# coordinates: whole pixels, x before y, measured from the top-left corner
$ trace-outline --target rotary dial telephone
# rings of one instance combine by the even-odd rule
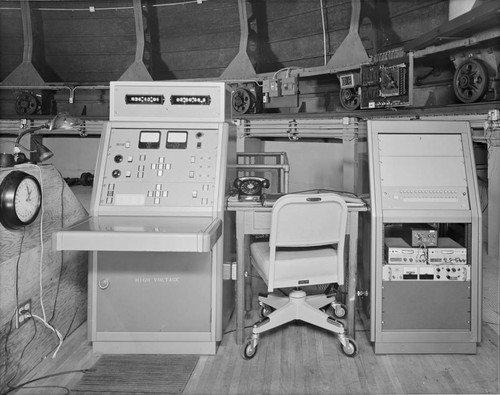
[[[266,178],[258,177],[241,177],[234,180],[234,186],[237,190],[238,196],[239,201],[260,201],[263,193],[263,188],[269,188],[270,184]]]

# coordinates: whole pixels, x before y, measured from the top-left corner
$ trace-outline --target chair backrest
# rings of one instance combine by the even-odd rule
[[[298,194],[287,194],[277,200],[273,207],[271,227],[269,243],[270,247],[270,267],[269,280],[272,284],[274,278],[273,269],[277,248],[281,247],[298,248],[331,245],[336,245],[337,252],[340,262],[339,274],[343,275],[343,260],[348,208],[344,200],[340,195],[332,193],[302,193]]]
[[[331,244],[336,244],[345,237],[345,231],[347,219],[347,207],[343,198],[334,193],[310,194],[287,194],[277,200],[273,207],[270,237],[270,245],[278,247],[298,247],[317,246]]]

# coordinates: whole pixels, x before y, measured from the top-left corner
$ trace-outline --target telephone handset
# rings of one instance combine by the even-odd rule
[[[239,200],[243,200],[260,201],[263,193],[263,188],[269,188],[270,184],[268,179],[260,177],[242,177],[234,179],[234,186],[237,190]]]

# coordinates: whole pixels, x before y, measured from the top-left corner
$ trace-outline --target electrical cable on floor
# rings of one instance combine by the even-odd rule
[[[82,373],[86,373],[90,371],[92,371],[92,369],[80,369],[76,370],[73,370],[60,372],[38,377],[20,384],[14,387],[12,387],[6,392],[1,395],[6,395],[10,393],[11,392],[24,387],[25,388],[60,388],[70,390],[66,387],[60,386],[51,386],[29,387],[25,387],[25,386],[34,382],[49,378],[67,374]]]
[[[12,332],[13,326],[13,321],[18,319],[17,318],[18,313],[17,308],[19,304],[19,270],[20,260],[22,253],[22,249],[24,242],[25,233],[25,229],[23,226],[23,232],[21,238],[19,247],[19,251],[16,263],[15,293],[16,301],[16,308],[12,317],[10,321],[10,326],[5,337],[5,366],[5,378],[9,370],[8,358],[11,352],[8,347],[9,338]],[[34,326],[34,333],[32,337],[26,344],[23,348],[20,354],[19,361],[18,365],[22,359],[27,348],[32,343],[35,338],[37,333],[37,328],[35,323]],[[9,386],[12,381],[14,380],[17,375],[11,378],[7,384]]]
[[[30,344],[33,342],[37,334],[37,326],[34,320],[33,322],[34,328],[34,332],[32,337],[26,344],[23,348],[21,352],[18,361],[19,359],[18,365],[20,365],[22,359],[23,359],[25,352]],[[8,338],[9,338],[12,331],[12,322],[15,318],[17,321],[17,310],[11,320],[11,325],[8,332],[6,337],[5,348],[5,355],[9,355],[9,350],[7,346],[8,342]],[[8,369],[8,357],[6,358],[5,369],[5,375],[7,375]],[[10,388],[10,383],[16,378],[18,373],[19,373],[19,369],[18,372],[15,376],[11,378],[7,384]]]
[[[65,395],[70,394],[71,392],[71,390],[67,387],[51,385],[46,385],[48,386],[37,386],[21,387],[24,389],[34,389],[32,390],[42,389],[55,388],[60,389],[66,391],[62,394]],[[1,394],[4,395],[10,393],[8,392],[4,393],[6,394]],[[56,395],[54,392],[52,395]],[[17,386],[16,389],[19,389]]]
[[[225,332],[224,331],[224,335],[227,334],[231,333],[236,331],[236,328]],[[253,324],[249,326],[245,326],[244,329],[252,328],[253,326]]]

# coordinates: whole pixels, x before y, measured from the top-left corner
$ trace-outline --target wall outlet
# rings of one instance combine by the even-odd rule
[[[227,262],[223,264],[223,280],[236,280],[236,271],[237,265],[236,267],[236,262]]]
[[[223,280],[230,280],[231,278],[231,263],[229,262],[227,262],[223,264]]]
[[[31,299],[29,299],[23,303],[21,303],[18,307],[16,311],[16,328],[19,328],[28,321],[31,317]]]

